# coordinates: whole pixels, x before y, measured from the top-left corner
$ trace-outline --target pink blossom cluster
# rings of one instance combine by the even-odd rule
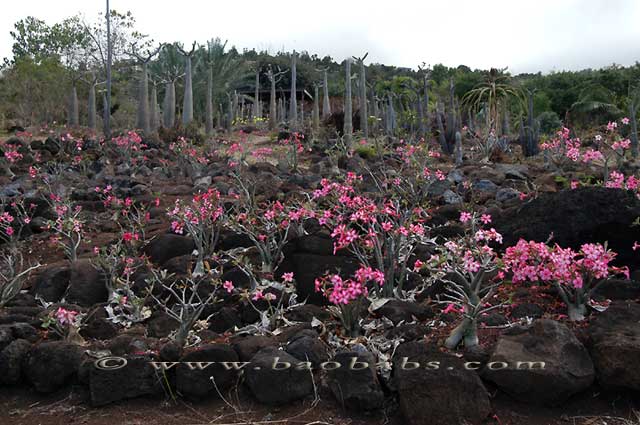
[[[62,307],[59,307],[54,314],[57,321],[60,325],[70,325],[74,324],[78,313],[77,311],[68,310]]]
[[[353,279],[342,279],[339,275],[335,274],[315,279],[315,290],[318,292],[323,292],[330,302],[336,305],[347,305],[353,301],[368,295],[368,289],[366,285],[369,282],[374,282],[383,287],[385,281],[384,274],[378,270],[369,267],[361,266],[355,273]]]
[[[625,179],[625,175],[617,171],[612,171],[609,176],[609,180],[605,183],[605,187],[629,190],[636,192],[638,197],[640,197],[640,179],[632,175]]]
[[[555,282],[575,288],[582,288],[586,279],[594,278],[601,279],[608,277],[612,274],[621,273],[628,276],[628,268],[620,268],[609,265],[617,255],[600,244],[583,244],[578,252],[568,248],[563,248],[557,245],[551,246],[541,242],[527,241],[521,239],[515,246],[507,248],[503,258],[505,269],[513,273],[512,279],[515,284],[526,281],[539,282]]]
[[[184,231],[184,226],[187,224],[191,226],[208,226],[218,221],[224,212],[220,202],[220,193],[214,189],[209,189],[207,192],[194,195],[190,205],[184,205],[181,199],[177,199],[173,209],[169,211],[169,216],[173,219],[171,223],[171,228],[174,233],[182,234]]]

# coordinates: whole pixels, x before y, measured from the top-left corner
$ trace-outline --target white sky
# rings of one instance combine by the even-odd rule
[[[311,2],[307,0],[183,0],[170,2],[153,0],[111,0],[111,8],[123,12],[130,9],[138,21],[138,29],[158,41],[181,41],[188,45],[195,40],[204,43],[207,39],[218,36],[241,49],[245,47],[274,51],[297,49],[321,56],[328,54],[337,60],[369,51],[368,61],[413,68],[424,61],[429,64],[442,63],[449,66],[464,64],[472,68],[507,67],[514,73],[602,67],[615,63],[629,65],[640,59],[640,0],[324,0]],[[9,56],[11,49],[10,30],[16,20],[32,15],[51,24],[77,13],[82,13],[92,22],[104,8],[104,0],[12,0],[3,2],[0,18],[0,58]]]

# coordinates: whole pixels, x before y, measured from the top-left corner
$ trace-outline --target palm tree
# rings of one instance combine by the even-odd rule
[[[478,111],[484,107],[486,108],[489,130],[495,132],[500,124],[500,111],[514,100],[519,109],[524,109],[524,97],[519,87],[515,86],[509,74],[505,73],[506,68],[500,69],[492,68],[485,74],[485,81],[465,94],[462,99],[462,105],[472,111]]]

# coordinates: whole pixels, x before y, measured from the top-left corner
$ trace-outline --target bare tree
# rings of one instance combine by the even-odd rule
[[[295,49],[291,56],[291,82],[290,105],[290,114],[289,118],[291,126],[295,128],[297,124],[297,94],[296,81],[297,77],[296,72],[296,54]]]
[[[364,138],[367,139],[369,134],[368,129],[368,121],[367,102],[366,81],[365,68],[364,61],[368,55],[368,51],[363,57],[359,58],[353,57],[359,65],[360,70],[359,73],[359,86],[360,108],[360,126],[362,130]]]
[[[267,76],[271,84],[270,93],[269,123],[270,129],[274,130],[277,126],[278,118],[276,98],[276,87],[277,83],[281,80],[283,75],[287,71],[282,71],[278,67],[278,72],[274,73],[272,66],[268,66]]]
[[[344,128],[343,126],[345,145],[349,150],[351,148],[353,128],[352,121],[352,82],[351,67],[352,59],[348,57],[345,61],[345,85],[344,108]]]
[[[138,52],[137,46],[133,44],[129,53],[130,56],[135,58],[142,67],[139,84],[139,92],[137,116],[137,127],[142,130],[147,135],[151,133],[151,118],[149,108],[148,73],[149,75],[148,65],[151,60],[160,52],[163,46],[162,44],[152,51],[148,50],[142,54]]]
[[[196,42],[194,41],[190,51],[186,52],[182,47],[178,46],[178,51],[185,57],[185,81],[183,105],[182,120],[183,125],[188,125],[193,119],[193,99],[192,66],[192,58],[196,50]]]

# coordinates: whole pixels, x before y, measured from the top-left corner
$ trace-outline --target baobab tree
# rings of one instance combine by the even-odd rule
[[[276,86],[278,82],[282,79],[282,77],[287,71],[283,71],[278,68],[278,72],[274,74],[273,68],[270,64],[267,71],[267,77],[270,82],[270,97],[269,120],[269,125],[272,130],[277,127],[278,119],[277,115],[276,90]]]
[[[360,115],[360,125],[365,139],[368,139],[368,121],[367,102],[366,81],[365,68],[364,61],[368,55],[368,51],[363,57],[359,58],[353,57],[359,65],[359,81]]]
[[[152,63],[150,68],[153,74],[160,76],[165,86],[165,91],[163,105],[163,127],[168,128],[175,126],[176,108],[176,98],[175,87],[176,81],[184,76],[181,68],[178,50],[176,44],[170,44],[164,46],[160,53],[158,60]]]
[[[188,125],[193,119],[193,103],[192,62],[192,58],[196,50],[196,43],[194,40],[191,50],[187,53],[179,44],[177,47],[179,52],[185,59],[185,69],[184,74],[185,78],[182,120],[183,125]]]
[[[297,77],[296,72],[296,54],[295,49],[291,56],[291,82],[290,105],[290,112],[289,116],[290,124],[294,129],[297,124],[297,94],[296,81]]]
[[[137,127],[143,130],[144,134],[147,135],[151,133],[151,119],[149,111],[148,72],[148,64],[160,51],[163,47],[162,43],[155,50],[148,50],[143,53],[139,53],[137,46],[133,44],[129,53],[131,57],[135,58],[142,67],[139,84],[139,92],[137,116]]]
[[[345,61],[345,85],[344,108],[344,139],[346,148],[350,150],[351,148],[353,128],[352,121],[352,86],[351,79],[352,81],[351,68],[352,58],[348,57]]]
[[[323,96],[322,117],[325,121],[331,114],[331,109],[329,96],[328,81],[328,73],[329,67],[325,67],[325,68],[315,70],[323,73],[323,81],[322,85],[323,89]]]

